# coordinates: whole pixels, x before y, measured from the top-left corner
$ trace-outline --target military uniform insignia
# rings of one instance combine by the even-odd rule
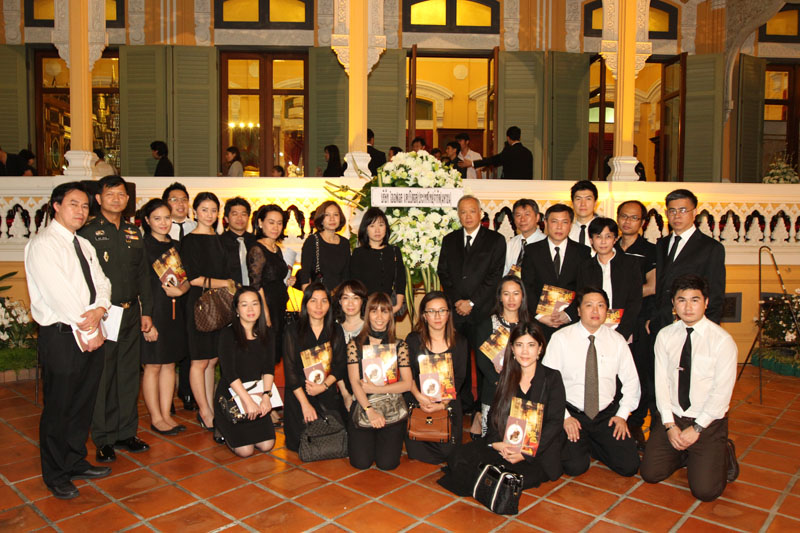
[[[103,258],[105,262],[108,262],[109,260],[109,255],[108,251],[105,251],[103,255]]]
[[[98,230],[95,232],[95,236],[101,236],[105,235],[105,231],[103,230]]]

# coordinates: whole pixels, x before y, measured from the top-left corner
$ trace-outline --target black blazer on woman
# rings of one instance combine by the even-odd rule
[[[402,255],[398,246],[390,245],[380,249],[375,249],[363,246],[358,247],[353,251],[350,262],[350,278],[359,280],[366,286],[368,295],[377,292],[382,292],[391,295],[393,291],[404,296],[406,288],[406,274]]]
[[[615,330],[627,339],[634,331],[642,303],[642,287],[641,268],[637,259],[618,251],[611,261],[611,280],[613,299],[612,304],[615,309],[624,309],[623,317]],[[603,283],[602,269],[596,257],[579,264],[576,285],[578,289],[589,286],[602,289]],[[577,320],[577,311],[574,302],[568,311],[573,320]]]

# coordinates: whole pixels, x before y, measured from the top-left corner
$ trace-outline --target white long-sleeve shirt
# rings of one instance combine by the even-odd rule
[[[511,267],[517,263],[522,246],[522,242],[524,238],[522,234],[517,234],[507,241],[506,258],[504,269],[504,275],[508,274]],[[525,240],[527,245],[546,239],[546,235],[538,228]]]
[[[87,239],[77,236],[81,249],[89,264],[92,279],[96,293],[95,302],[90,305],[90,295],[73,242],[76,235],[55,220],[48,225],[29,241],[24,250],[24,262],[33,319],[42,326],[52,325],[59,322],[71,325],[73,330],[77,330],[77,324],[85,319],[80,317],[86,310],[98,307],[110,309],[111,284],[100,266],[95,249]]]
[[[599,400],[598,405],[600,412],[613,402],[616,392],[616,379],[618,376],[622,384],[622,395],[616,415],[624,419],[638,406],[641,392],[637,371],[627,342],[620,334],[602,325],[595,333],[595,345],[598,361],[598,384]],[[552,336],[542,363],[551,368],[560,371],[565,388],[567,402],[582,411],[584,410],[585,372],[586,358],[590,342],[589,337],[590,333],[580,321],[555,332]],[[565,408],[565,419],[571,416]]]
[[[169,232],[167,233],[175,240],[179,240],[181,223],[183,224],[184,232],[184,236],[192,232],[197,226],[197,222],[187,217],[180,223],[173,220],[173,222]]]
[[[690,389],[689,394],[691,406],[685,411],[680,407],[678,389],[681,353],[686,337],[686,324],[680,320],[664,328],[659,332],[655,344],[655,383],[656,401],[663,423],[673,423],[675,415],[692,418],[701,426],[706,427],[715,420],[723,418],[727,412],[736,379],[736,369],[738,358],[737,345],[729,334],[722,328],[705,317],[695,324],[691,336],[692,349]]]

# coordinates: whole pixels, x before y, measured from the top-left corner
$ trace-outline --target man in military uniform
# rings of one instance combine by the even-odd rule
[[[92,421],[92,438],[97,448],[96,457],[99,462],[115,461],[115,447],[135,453],[149,450],[149,445],[137,438],[138,418],[137,404],[139,389],[141,332],[152,329],[152,302],[149,279],[149,271],[142,238],[137,227],[123,220],[122,215],[129,200],[124,181],[120,176],[112,175],[99,180],[99,193],[95,197],[100,206],[100,213],[80,230],[79,234],[89,240],[96,250],[99,262],[112,287],[111,304],[123,309],[117,342],[106,341],[104,365]]]

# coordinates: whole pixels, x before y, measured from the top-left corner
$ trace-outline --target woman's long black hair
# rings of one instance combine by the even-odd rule
[[[161,207],[166,207],[169,211],[169,205],[164,201],[159,198],[155,198],[148,201],[140,210],[142,227],[145,234],[150,234],[152,230],[146,219],[157,209]]]
[[[512,282],[517,284],[521,290],[522,298],[520,308],[518,311],[518,323],[528,322],[529,318],[528,306],[526,290],[524,285],[519,277],[512,274],[510,274],[503,277],[499,282],[496,293],[496,302],[492,312],[492,313],[502,318],[503,312],[502,296],[503,286],[506,282]]]
[[[328,299],[330,305],[327,313],[323,320],[323,329],[328,332],[332,347],[337,343],[344,341],[341,328],[336,323],[334,317],[334,308],[330,293],[321,281],[314,281],[307,286],[303,291],[303,295],[298,323],[298,338],[303,339],[308,332],[312,330],[307,309],[307,304],[315,291],[323,291]]]
[[[512,329],[504,356],[503,367],[499,379],[491,409],[492,416],[489,422],[496,431],[501,434],[504,432],[511,403],[516,394],[522,375],[522,368],[516,360],[512,350],[514,342],[521,337],[529,335],[540,345],[539,360],[544,356],[546,345],[545,337],[538,325],[529,321],[519,323]]]
[[[243,351],[247,349],[247,339],[245,331],[238,316],[238,305],[240,297],[244,294],[249,292],[257,295],[261,307],[260,314],[253,328],[253,332],[256,339],[260,341],[262,345],[266,346],[268,342],[269,329],[266,323],[265,313],[266,307],[264,302],[260,294],[255,288],[248,286],[243,286],[238,289],[234,295],[232,303],[232,309],[234,318],[231,325],[238,345]]]

